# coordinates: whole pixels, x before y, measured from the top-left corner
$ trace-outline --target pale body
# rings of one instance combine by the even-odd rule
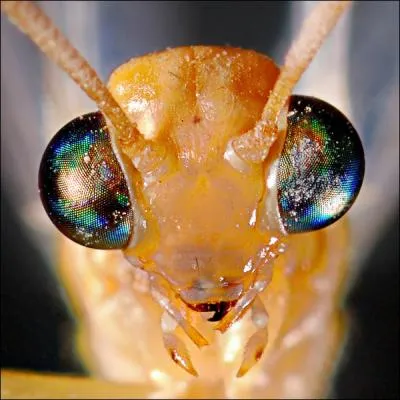
[[[77,287],[78,303],[85,316],[80,337],[86,360],[101,377],[122,382],[154,382],[164,396],[190,395],[205,379],[209,393],[225,396],[252,396],[273,394],[309,393],[312,384],[317,394],[325,385],[325,380],[314,380],[316,367],[324,376],[333,365],[317,367],[337,345],[341,336],[336,314],[335,295],[344,272],[346,233],[342,222],[320,232],[295,236],[287,240],[288,250],[275,261],[257,258],[258,251],[268,245],[275,232],[269,232],[255,215],[266,195],[266,171],[262,168],[255,168],[245,173],[234,168],[223,156],[227,141],[244,131],[257,120],[279,70],[270,59],[254,52],[220,48],[195,47],[168,51],[132,60],[115,71],[109,81],[110,90],[122,107],[148,137],[174,143],[165,172],[142,183],[143,196],[137,202],[146,220],[147,231],[124,252],[130,263],[117,254],[110,254],[80,247],[73,262],[68,259],[69,248],[76,245],[63,240],[62,252],[68,260],[68,264],[62,263],[63,277]],[[160,325],[162,310],[149,295],[149,278],[154,272],[164,277],[171,299],[176,292],[188,303],[225,301],[243,294],[256,282],[259,269],[273,272],[273,278],[261,298],[269,314],[267,352],[247,376],[238,380],[235,376],[247,340],[255,330],[249,313],[223,335],[214,333],[211,323],[205,322],[200,313],[185,308],[185,316],[212,344],[198,352],[179,328],[177,334],[189,347],[192,359],[200,377],[195,379],[174,366],[163,346]],[[192,73],[192,85],[180,85],[178,76]],[[304,359],[310,362],[310,376],[305,373]],[[258,268],[247,268],[251,259],[256,259]],[[293,350],[297,347],[299,354],[293,358]],[[227,287],[223,282],[237,283]]]
[[[332,364],[328,363],[340,340],[336,307],[337,292],[345,271],[344,250],[347,238],[343,223],[339,223],[323,231],[291,238],[288,251],[273,264],[274,276],[261,297],[270,314],[268,349],[260,363],[244,378],[237,380],[234,376],[246,341],[254,328],[249,319],[249,314],[223,336],[216,335],[202,322],[199,314],[194,312],[187,315],[193,325],[201,326],[202,332],[213,345],[200,353],[194,349],[192,356],[201,377],[196,380],[174,366],[162,346],[159,324],[161,310],[149,296],[148,275],[134,268],[116,252],[109,253],[82,248],[65,239],[61,243],[61,274],[70,290],[75,308],[82,320],[79,338],[81,354],[92,372],[96,375],[110,380],[149,385],[148,396],[184,396],[275,397],[300,396],[320,393]],[[228,240],[233,238],[238,220],[243,225],[253,225],[253,213],[265,187],[265,174],[258,168],[251,172],[251,189],[247,188],[249,181],[240,178],[242,173],[224,161],[222,156],[228,138],[243,131],[231,132],[221,129],[221,146],[208,142],[211,129],[203,129],[204,136],[194,136],[193,121],[188,118],[185,125],[192,128],[180,135],[183,152],[172,151],[180,161],[175,183],[183,185],[191,177],[196,176],[198,184],[191,187],[193,193],[203,189],[204,209],[196,199],[192,205],[194,210],[209,211],[212,218],[199,218],[198,230],[184,238],[185,248],[200,250],[202,257],[212,252],[222,261],[215,276],[207,278],[208,288],[215,287],[221,276],[241,280],[246,290],[255,279],[242,274],[243,264],[259,247],[267,242],[256,229],[248,229],[237,239],[246,243],[251,238],[255,243],[228,257],[224,247],[201,237],[207,230],[221,235],[221,220]],[[155,184],[147,186],[141,199],[146,216],[153,227],[141,244],[135,243],[125,252],[128,257],[140,256],[142,265],[149,271],[156,266],[170,282],[180,278],[180,273],[167,264],[177,254],[171,245],[177,242],[177,215],[186,214],[177,207],[183,203],[178,194],[163,196],[174,174],[167,175],[164,188]],[[225,119],[227,103],[240,107],[250,104],[237,93],[223,87],[213,87],[216,93],[206,93],[206,99],[215,97],[211,104],[218,105],[222,114],[216,117],[208,101],[198,103],[206,106],[205,115],[210,117]],[[214,199],[221,196],[224,202],[230,201],[215,185],[218,174],[235,184],[226,185],[238,193],[249,194],[237,200],[245,210],[231,213],[223,207],[214,210]],[[152,122],[168,128],[170,121],[156,119],[163,113],[156,101],[141,123],[137,102],[135,116],[125,109],[132,120],[139,123],[141,133],[151,135],[156,133]],[[255,114],[238,112],[240,123],[247,118],[254,125],[269,95],[259,91],[262,97],[249,106]],[[193,286],[193,276],[176,285],[176,291]],[[163,221],[159,217],[163,207],[171,211],[172,219]],[[161,230],[172,235],[169,243],[158,235]],[[216,150],[219,157],[208,157],[217,161],[208,165],[207,157]],[[189,109],[187,117],[192,116],[194,110],[186,102],[182,110]],[[198,91],[185,85],[190,98]],[[139,395],[134,386],[128,389],[130,396]],[[177,95],[164,93],[171,100],[177,100]],[[225,77],[224,85],[230,87],[233,82]],[[224,296],[226,292],[221,290],[217,296]],[[180,130],[171,129],[171,136]],[[149,214],[157,216],[152,222]],[[238,126],[232,122],[232,131]],[[232,260],[236,268],[228,265]],[[179,200],[176,205],[170,198]],[[193,257],[189,250],[188,261]],[[184,102],[178,99],[174,105]]]

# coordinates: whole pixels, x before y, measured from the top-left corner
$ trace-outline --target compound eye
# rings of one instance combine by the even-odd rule
[[[128,187],[125,177],[111,145],[109,132],[103,115],[99,112],[94,112],[80,117],[73,120],[63,127],[53,138],[46,149],[41,161],[39,173],[39,187],[41,199],[45,210],[56,227],[68,238],[84,246],[99,249],[120,249],[127,245],[133,230],[133,210],[131,205]]]
[[[277,181],[278,195],[278,205],[281,219],[287,233],[296,233],[312,231],[328,226],[345,214],[355,200],[360,190],[364,174],[364,152],[359,136],[351,124],[343,114],[334,107],[323,101],[312,97],[295,95],[291,97],[289,108],[287,135],[278,165]]]

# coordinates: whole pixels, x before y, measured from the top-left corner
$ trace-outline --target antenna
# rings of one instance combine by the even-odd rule
[[[2,11],[7,14],[11,22],[14,24],[32,40],[40,49],[45,54],[71,77],[91,99],[95,101],[99,108],[109,119],[115,128],[117,137],[123,142],[131,144],[135,143],[139,148],[144,144],[144,140],[137,128],[135,124],[131,122],[98,76],[96,72],[76,49],[72,45],[54,25],[48,16],[38,7],[30,1],[1,1],[1,7]]]
[[[261,118],[252,130],[244,134],[232,141],[232,147],[239,156],[245,160],[254,163],[261,163],[267,156],[270,148],[277,137],[277,123],[278,117],[292,93],[293,89],[311,62],[324,41],[336,24],[341,16],[347,9],[350,5],[352,1],[321,1],[314,9],[310,15],[305,21],[297,38],[292,45],[287,54],[284,65],[265,106],[263,110]]]

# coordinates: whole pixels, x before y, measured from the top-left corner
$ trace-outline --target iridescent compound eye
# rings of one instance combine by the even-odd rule
[[[311,97],[295,95],[291,97],[289,108],[287,136],[279,162],[277,175],[278,203],[282,223],[288,233],[295,233],[311,231],[326,227],[338,219],[348,210],[355,200],[360,190],[364,174],[364,151],[359,137],[351,124],[344,115],[335,108],[324,101]]]
[[[100,112],[94,112],[75,119],[63,127],[53,138],[46,149],[41,162],[39,174],[39,187],[41,197],[45,210],[56,227],[65,235],[72,240],[87,247],[99,249],[120,249],[127,245],[133,230],[133,213],[127,184],[121,167],[113,151],[111,144],[109,132],[104,118]]]

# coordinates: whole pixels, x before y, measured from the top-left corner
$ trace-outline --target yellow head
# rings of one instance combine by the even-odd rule
[[[263,108],[280,71],[270,59],[253,51],[228,48],[198,46],[174,49],[131,60],[114,71],[109,82],[109,89],[123,109],[147,139],[163,143],[168,152],[150,168],[143,177],[142,196],[142,213],[150,232],[145,243],[134,237],[125,252],[128,258],[136,256],[143,268],[160,273],[185,302],[192,304],[236,300],[255,278],[256,253],[269,242],[271,234],[258,224],[257,212],[264,195],[266,186],[263,166],[257,166],[243,171],[236,167],[235,162],[224,155],[229,141],[252,128],[260,118]],[[129,147],[121,150],[129,154]]]

